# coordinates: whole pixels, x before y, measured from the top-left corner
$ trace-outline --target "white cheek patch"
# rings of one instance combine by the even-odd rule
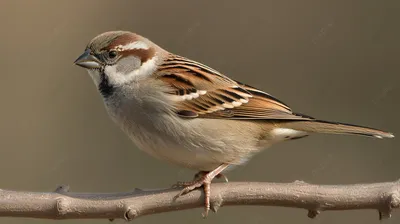
[[[119,72],[117,71],[117,67],[116,65],[110,66],[106,66],[104,71],[108,78],[110,84],[113,85],[118,85],[116,86],[127,84],[139,79],[149,76],[156,70],[156,63],[157,57],[153,57],[153,58],[143,63],[138,69],[131,71],[127,73]]]
[[[115,50],[119,51],[132,50],[139,49],[148,50],[149,48],[149,46],[145,43],[141,41],[135,41],[137,42],[133,42],[126,45],[120,45],[115,48]]]

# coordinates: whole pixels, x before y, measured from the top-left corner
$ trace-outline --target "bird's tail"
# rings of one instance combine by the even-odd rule
[[[311,120],[309,121],[300,121],[282,122],[279,126],[283,128],[287,128],[305,132],[316,133],[341,134],[358,135],[379,138],[392,138],[395,136],[391,133],[371,128],[348,124],[318,120]]]

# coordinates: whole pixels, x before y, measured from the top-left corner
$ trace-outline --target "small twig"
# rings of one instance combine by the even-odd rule
[[[179,198],[175,202],[173,199],[180,189],[148,190],[136,190],[132,192],[118,193],[70,193],[67,186],[61,186],[54,192],[29,192],[0,190],[0,216],[7,217],[24,217],[50,219],[75,219],[102,218],[111,220],[119,218],[131,220],[144,215],[195,208],[203,206],[202,191],[196,190]],[[320,212],[330,210],[374,209],[379,211],[380,219],[389,218],[392,210],[400,207],[400,181],[392,182],[368,184],[344,185],[317,185],[309,184],[299,181],[292,183],[259,183],[255,182],[247,183],[243,182],[219,183],[213,183],[211,197],[212,207],[214,211],[223,206],[234,205],[249,205],[290,207],[306,209],[310,218],[315,218]]]

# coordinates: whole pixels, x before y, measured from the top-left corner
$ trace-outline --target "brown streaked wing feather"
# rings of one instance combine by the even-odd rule
[[[270,95],[253,87],[244,84],[231,79],[221,74],[215,70],[195,61],[190,60],[186,58],[171,54],[159,68],[157,74],[157,78],[169,84],[171,90],[167,92],[176,103],[175,104],[178,116],[189,118],[194,118],[235,119],[279,119],[302,120],[310,120],[312,118],[292,113],[291,109],[287,105]]]

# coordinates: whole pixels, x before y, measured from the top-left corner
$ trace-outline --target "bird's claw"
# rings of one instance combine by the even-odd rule
[[[193,181],[185,182],[178,182],[171,187],[175,188],[180,187],[185,187],[174,197],[174,201],[175,200],[181,196],[203,186],[204,192],[204,201],[205,209],[203,213],[202,212],[203,218],[207,217],[210,209],[210,205],[211,183],[214,178],[222,178],[227,182],[229,181],[228,180],[225,175],[221,174],[221,173],[224,169],[228,167],[228,164],[222,164],[215,169],[209,172],[207,172],[201,171],[196,174]]]

